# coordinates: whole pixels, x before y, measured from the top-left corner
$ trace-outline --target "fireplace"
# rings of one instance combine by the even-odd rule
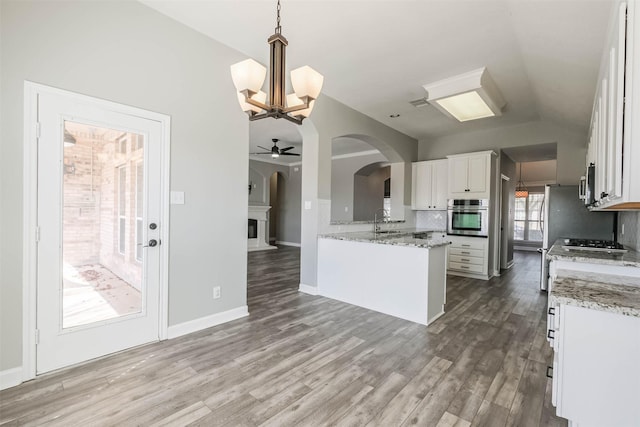
[[[266,205],[253,205],[248,207],[248,251],[267,250],[277,249],[277,246],[272,246],[267,243],[266,222],[269,218],[267,213],[271,207]]]
[[[248,239],[256,239],[258,236],[258,221],[255,219],[248,219]]]

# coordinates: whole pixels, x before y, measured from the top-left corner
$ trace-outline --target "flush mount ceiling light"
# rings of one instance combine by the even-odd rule
[[[462,122],[501,115],[501,111],[506,102],[485,67],[473,71],[423,86],[428,93],[427,101],[443,113]]]
[[[287,95],[285,93],[285,51],[289,41],[281,34],[280,17],[280,0],[277,1],[277,18],[275,32],[268,40],[270,47],[270,62],[269,97],[267,103],[267,94],[261,90],[263,86],[266,74],[266,68],[252,59],[242,61],[231,66],[232,79],[238,92],[238,100],[243,111],[247,112],[251,121],[270,117],[278,119],[283,118],[300,125],[303,119],[309,116],[320,93],[323,82],[323,76],[308,66],[304,66],[291,71],[291,83],[295,93]]]

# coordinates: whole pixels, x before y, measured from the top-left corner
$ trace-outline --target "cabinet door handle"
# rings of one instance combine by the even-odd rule
[[[465,255],[471,254],[469,252],[465,251],[461,251],[461,254],[467,254]]]
[[[470,244],[461,244],[462,247],[470,247]]]
[[[467,266],[461,265],[463,266],[459,266],[463,269],[469,269],[469,267]]]
[[[548,314],[554,316],[555,314],[555,307],[549,307],[548,312]]]
[[[467,259],[461,258],[461,261],[468,262],[469,262],[469,259]]]
[[[549,329],[547,334],[547,338],[554,339],[555,331],[551,329]]]
[[[546,373],[546,377],[551,378],[553,378],[553,367],[551,366],[547,366]]]

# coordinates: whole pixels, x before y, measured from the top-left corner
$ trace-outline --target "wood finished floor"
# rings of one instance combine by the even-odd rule
[[[516,254],[515,265],[509,272],[488,282],[456,277],[448,277],[446,315],[427,327],[317,296],[298,293],[299,248],[282,248],[277,251],[249,253],[249,317],[169,341],[148,345],[38,378],[20,386],[0,392],[0,425],[121,426],[137,425],[266,426],[539,426],[567,425],[564,420],[556,418],[550,402],[551,381],[545,377],[545,367],[551,363],[552,352],[545,340],[545,315],[546,295],[537,290],[539,254]]]

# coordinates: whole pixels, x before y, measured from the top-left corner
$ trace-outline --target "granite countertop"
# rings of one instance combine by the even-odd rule
[[[363,224],[373,224],[375,220],[361,220],[357,221],[349,220],[331,220],[329,225],[340,225]],[[407,221],[403,220],[390,219],[388,220],[383,221],[385,222],[380,221],[380,223],[389,224],[401,223],[405,223]]]
[[[549,299],[551,305],[562,304],[570,305],[603,311],[629,316],[640,317],[640,284],[637,277],[609,275],[584,272],[561,270],[557,272],[557,277],[552,286]]]
[[[436,238],[428,239],[426,235],[433,232],[446,234],[446,230],[422,229],[396,229],[386,233],[375,233],[371,231],[354,232],[336,233],[320,235],[320,238],[381,244],[422,248],[430,248],[451,244],[447,238]]]
[[[547,260],[553,260],[568,261],[588,263],[621,266],[640,267],[640,252],[629,250],[625,253],[619,254],[594,251],[574,250],[567,250],[562,247],[564,244],[564,239],[558,239],[550,249],[547,254]]]

